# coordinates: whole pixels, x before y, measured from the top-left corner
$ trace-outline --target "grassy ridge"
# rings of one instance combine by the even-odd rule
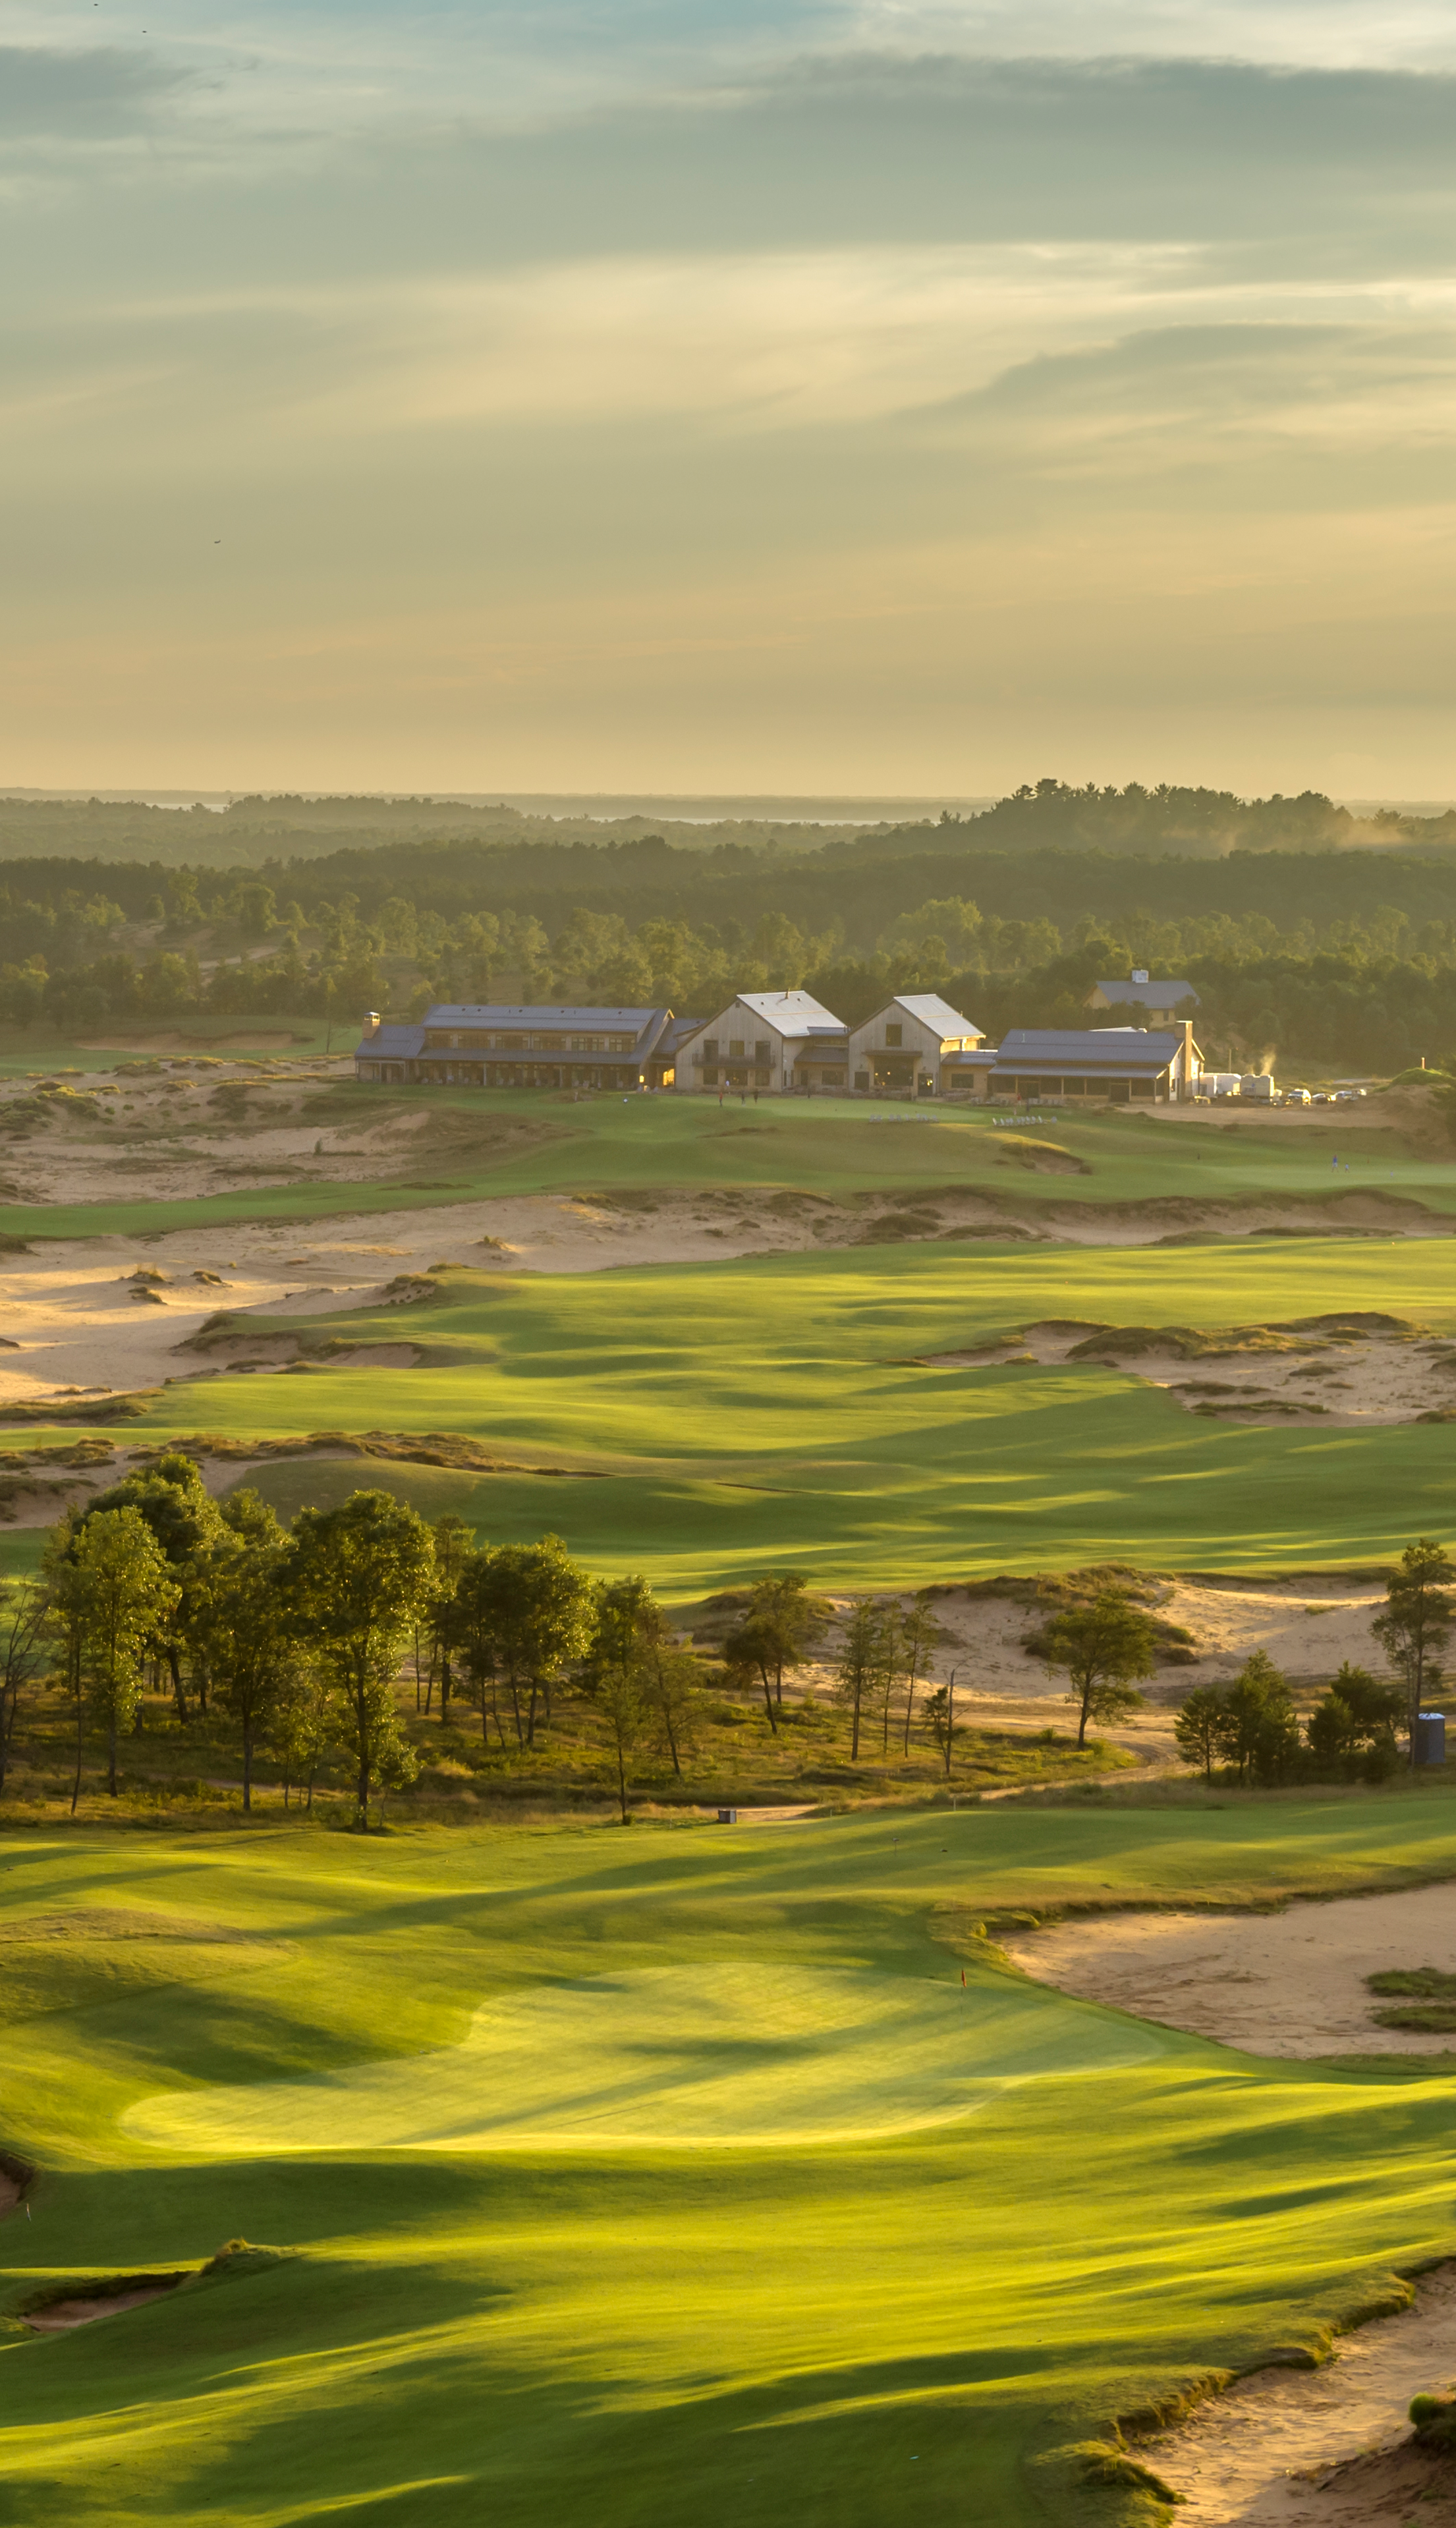
[[[52,1971],[7,2028],[7,2141],[43,2162],[33,2220],[0,2233],[2,2302],[103,2270],[196,2262],[240,2230],[297,2253],[257,2277],[143,2309],[68,2340],[3,2342],[0,2487],[16,2528],[206,2518],[229,2528],[344,2515],[407,2528],[586,2517],[649,2528],[682,2519],[881,2523],[983,2516],[1006,2528],[1086,2515],[1054,2447],[1212,2364],[1246,2361],[1368,2293],[1372,2272],[1450,2250],[1449,2086],[1255,2061],[1026,1985],[955,1937],[986,1908],[1155,1898],[1240,1901],[1403,1883],[1456,1870],[1452,1806],[1430,1795],[1108,1816],[990,1812],[752,1832],[559,1829],[350,1842],[305,1833],[190,1843],[26,1838],[5,1852],[0,1943]],[[744,2144],[771,2089],[814,2112]],[[958,2114],[917,2128],[930,2057]],[[892,2059],[871,2061],[854,2031],[867,2020],[901,2030]],[[122,1951],[129,1965],[101,1990],[76,1981]],[[650,2134],[667,2099],[680,2119],[672,2147]],[[853,2138],[815,2140],[828,2112]]]
[[[555,1531],[596,1568],[642,1567],[668,1593],[690,1594],[792,1559],[826,1584],[902,1587],[953,1576],[1127,1558],[1165,1567],[1311,1568],[1389,1558],[1417,1531],[1448,1532],[1456,1515],[1456,1426],[1229,1428],[1193,1418],[1169,1395],[1108,1366],[931,1367],[921,1356],[980,1344],[1038,1317],[1080,1315],[1113,1323],[1261,1324],[1332,1309],[1383,1309],[1445,1330],[1456,1320],[1456,1303],[1432,1291],[1429,1248],[1354,1241],[1286,1248],[1161,1250],[909,1247],[554,1278],[447,1274],[439,1301],[339,1319],[359,1339],[420,1343],[421,1366],[226,1377],[169,1391],[123,1434],[128,1441],[211,1431],[238,1445],[321,1430],[464,1434],[506,1469],[482,1475],[355,1459],[267,1466],[255,1480],[283,1510],[381,1479],[433,1513],[454,1506],[496,1541]],[[299,1320],[309,1340],[327,1340],[331,1322]]]
[[[342,1081],[337,1089],[338,1127],[357,1128],[424,1102],[432,1116],[542,1118],[556,1137],[504,1158],[485,1135],[478,1155],[452,1145],[439,1164],[419,1164],[420,1185],[403,1185],[395,1176],[350,1184],[296,1185],[177,1201],[6,1206],[5,1226],[24,1236],[153,1235],[253,1218],[321,1219],[362,1209],[386,1211],[532,1193],[791,1189],[837,1199],[875,1192],[975,1188],[1021,1207],[1077,1202],[1103,1206],[1177,1198],[1233,1203],[1292,1198],[1324,1202],[1360,1190],[1400,1197],[1444,1216],[1456,1208],[1456,1161],[1414,1155],[1390,1133],[1360,1126],[1263,1128],[1244,1120],[1222,1129],[1116,1111],[1058,1118],[1056,1140],[1083,1164],[1083,1175],[1046,1175],[1005,1160],[1005,1136],[990,1113],[946,1107],[869,1106],[858,1100],[790,1099],[745,1108],[701,1097],[604,1098],[578,1106],[546,1094],[383,1088]]]

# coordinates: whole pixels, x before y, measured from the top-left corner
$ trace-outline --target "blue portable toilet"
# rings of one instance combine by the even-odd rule
[[[1422,1768],[1441,1766],[1445,1764],[1445,1716],[1442,1712],[1423,1712],[1417,1715],[1413,1752],[1415,1766]]]

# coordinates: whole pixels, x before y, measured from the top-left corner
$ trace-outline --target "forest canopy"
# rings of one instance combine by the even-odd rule
[[[1364,826],[1321,794],[1252,802],[1202,789],[1098,790],[1043,780],[978,815],[864,831],[761,825],[650,832],[428,801],[248,799],[220,813],[75,802],[0,802],[1,1022],[45,1032],[153,1023],[198,1013],[357,1020],[369,1007],[411,1016],[436,999],[584,999],[709,1016],[738,990],[806,986],[854,1025],[891,990],[940,990],[992,1037],[1011,1025],[1082,1025],[1092,983],[1142,968],[1191,984],[1205,1049],[1378,1072],[1456,1050],[1456,816],[1411,819],[1386,811]],[[159,826],[169,840],[206,840],[194,859],[153,856]],[[220,867],[215,847],[231,836],[239,856]]]

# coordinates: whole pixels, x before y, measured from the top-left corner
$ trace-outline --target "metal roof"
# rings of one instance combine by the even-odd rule
[[[902,994],[894,996],[865,1026],[874,1026],[891,1008],[900,1008],[944,1038],[970,1035],[981,1037],[984,1031],[935,994]]]
[[[773,993],[742,993],[736,996],[736,1004],[752,1012],[783,1036],[792,1037],[823,1033],[844,1036],[848,1031],[845,1025],[805,990],[792,990]]]
[[[359,1054],[382,1055],[387,1058],[405,1059],[417,1057],[423,1048],[424,1030],[420,1025],[394,1025],[380,1027],[373,1034],[363,1038],[356,1049]]]
[[[619,1008],[555,1005],[484,1005],[442,1004],[431,1006],[422,1024],[428,1027],[466,1026],[502,1028],[578,1027],[620,1029],[629,1024],[639,1035],[652,1021],[666,1017],[667,1013],[659,1008]]]
[[[1160,1072],[1169,1066],[1182,1045],[1181,1031],[1114,1027],[1079,1030],[1012,1029],[1003,1039],[997,1055],[997,1068],[1007,1071],[1041,1067],[1064,1072]]]
[[[1115,978],[1110,980],[1099,979],[1095,987],[1111,1003],[1164,1009],[1170,1008],[1185,1000],[1199,1006],[1199,996],[1187,979],[1157,979],[1141,982],[1128,978]]]

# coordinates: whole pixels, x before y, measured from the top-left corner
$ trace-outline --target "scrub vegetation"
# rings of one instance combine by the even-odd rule
[[[104,1753],[102,1801],[144,1819],[266,1804],[274,1817],[328,1809],[366,1829],[391,1793],[441,1817],[474,1815],[483,1799],[592,1808],[612,1799],[625,1825],[635,1805],[774,1800],[844,1807],[867,1798],[922,1800],[943,1778],[961,1794],[1083,1778],[1135,1763],[1126,1750],[1079,1735],[966,1726],[929,1677],[941,1632],[928,1598],[852,1604],[827,1693],[792,1690],[840,1612],[787,1572],[709,1601],[694,1629],[669,1618],[642,1575],[595,1580],[552,1536],[531,1545],[477,1545],[467,1524],[448,1513],[432,1527],[386,1491],[356,1489],[332,1509],[302,1508],[288,1534],[251,1487],[213,1502],[188,1455],[174,1451],[70,1511],[49,1535],[38,1573],[0,1591],[0,1785],[11,1820],[94,1813],[96,1753]]]

